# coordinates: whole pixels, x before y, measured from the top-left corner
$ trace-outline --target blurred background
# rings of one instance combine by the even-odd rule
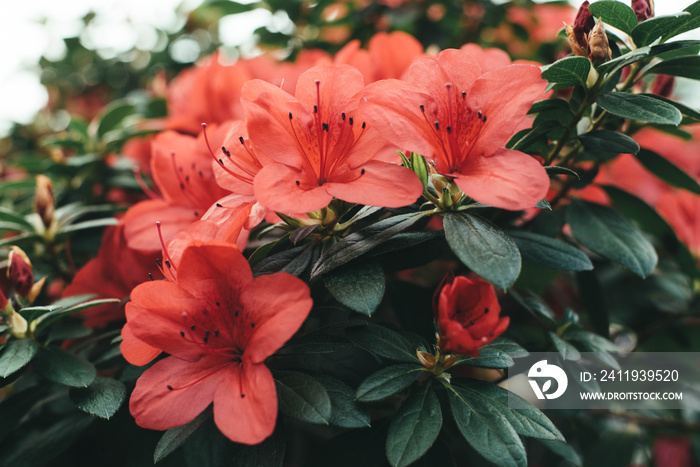
[[[228,60],[268,53],[291,58],[300,50],[313,47],[334,53],[350,39],[367,40],[375,31],[404,29],[435,50],[452,47],[481,38],[481,43],[505,48],[515,57],[536,57],[543,63],[556,59],[551,48],[536,51],[529,48],[553,42],[556,32],[562,25],[560,19],[549,19],[551,9],[566,6],[566,2],[413,0],[302,1],[270,0],[259,2],[252,0],[73,0],[66,2],[33,0],[21,2],[0,1],[0,138],[11,134],[15,125],[32,123],[41,109],[53,109],[42,124],[50,131],[60,131],[69,123],[68,112],[90,118],[107,102],[159,83],[163,84],[177,73],[218,48],[222,48]],[[700,107],[700,94],[696,84],[680,78],[675,92],[688,104]],[[656,16],[679,12],[693,0],[663,0],[656,3]],[[572,0],[570,4],[572,12],[583,2]],[[550,9],[542,9],[537,4],[546,4]],[[503,29],[507,18],[510,30]]]

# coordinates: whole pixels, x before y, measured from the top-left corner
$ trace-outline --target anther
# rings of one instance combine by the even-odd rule
[[[425,110],[424,106],[422,103],[420,106],[421,113],[422,111],[424,114]]]
[[[439,122],[437,121],[436,120],[434,124],[437,131],[438,129],[439,131]]]
[[[474,320],[470,320],[470,325],[474,325],[475,324]]]
[[[318,113],[318,106],[316,105],[314,105],[314,113]]]
[[[487,116],[484,115],[483,120],[484,124],[485,122],[486,124]]]
[[[299,180],[295,180],[296,185],[299,186],[300,186],[300,181]]]
[[[241,393],[241,398],[244,398],[245,396],[245,394],[243,393]]]
[[[361,175],[364,175],[366,171],[364,168],[362,169],[361,170]]]
[[[169,391],[172,391],[173,389],[173,387],[169,385],[166,386]]]
[[[344,120],[346,119],[346,115],[343,111],[343,113],[341,113],[341,117],[343,121]]]
[[[328,123],[322,123],[322,127],[324,131],[328,132],[329,131],[329,127]]]
[[[362,125],[362,129],[365,129],[366,127],[366,122],[363,122]]]
[[[462,97],[463,99],[466,98],[466,93],[464,90],[462,93]]]
[[[448,126],[446,128],[447,133],[450,134],[452,129],[450,128],[452,127]]]
[[[479,109],[477,113],[478,119],[480,119],[481,121],[482,117],[482,111],[480,110]]]
[[[349,124],[352,125],[353,125],[353,119],[351,116],[349,119]]]
[[[148,276],[151,281],[153,281],[154,280],[153,276],[149,271]]]
[[[229,158],[231,157],[231,155],[230,151],[229,151],[224,147],[226,146],[222,146],[221,148],[225,155]]]
[[[220,306],[220,302],[219,301],[215,301],[216,306],[219,307]]]
[[[219,333],[220,333],[218,329],[214,330],[214,336],[218,338],[219,337]]]
[[[191,325],[190,328],[193,332],[194,331],[196,330],[196,325]]]
[[[184,331],[180,331],[181,338],[182,337],[184,338],[185,337],[185,333]]]
[[[162,267],[162,263],[160,258],[158,258],[157,257],[156,262],[159,267]]]
[[[198,217],[199,216],[198,211],[194,211],[195,218],[196,217]]]
[[[235,310],[234,315],[236,316],[234,317],[238,317],[240,312],[240,310]]]
[[[169,268],[171,268],[172,267],[170,261],[166,259],[165,262],[166,266]]]
[[[220,204],[221,203],[216,203],[216,207],[222,208],[224,206]]]
[[[241,135],[239,138],[240,145],[241,143],[243,146],[244,142],[244,139]]]
[[[489,312],[489,308],[485,308],[484,310],[484,314],[487,314]]]
[[[250,328],[254,328],[255,326],[255,322],[251,322],[250,326],[252,327]]]
[[[198,172],[199,177],[203,177],[203,174],[201,170],[199,171]]]

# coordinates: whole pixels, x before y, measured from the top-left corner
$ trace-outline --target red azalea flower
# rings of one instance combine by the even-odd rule
[[[154,364],[138,380],[130,401],[130,410],[139,425],[146,428],[163,430],[188,423],[214,401],[214,421],[222,433],[236,443],[258,444],[273,433],[277,414],[277,395],[272,375],[263,362],[297,331],[309,313],[312,304],[309,288],[300,280],[288,274],[280,273],[253,278],[248,262],[233,245],[211,242],[192,244],[183,252],[176,282],[164,281],[147,282],[134,289],[131,302],[127,304],[128,333],[123,335],[125,344],[132,336],[171,355]]]
[[[505,209],[516,210],[532,207],[546,195],[549,179],[543,167],[533,158],[521,152],[504,148],[505,144],[520,127],[532,103],[543,97],[546,84],[537,67],[528,65],[510,65],[481,74],[479,65],[470,54],[458,50],[446,50],[436,57],[426,57],[416,60],[408,72],[407,81],[385,80],[370,85],[366,88],[361,110],[371,124],[394,144],[433,160],[439,173],[453,176],[456,183],[465,194],[480,202]]]
[[[362,74],[352,67],[345,65],[336,67],[318,66],[302,74],[297,85],[295,97],[262,80],[253,80],[244,85],[242,102],[245,109],[248,133],[253,144],[266,156],[276,162],[265,166],[256,174],[254,186],[256,199],[267,208],[286,213],[310,212],[326,207],[333,197],[349,202],[384,207],[399,207],[413,203],[423,190],[416,175],[406,168],[373,159],[386,142],[377,130],[366,124],[357,110],[363,86]]]
[[[12,246],[9,255],[9,266],[7,270],[7,276],[10,280],[17,294],[23,297],[28,296],[34,283],[33,269],[30,260],[23,250],[16,246]]]
[[[167,131],[156,136],[153,143],[153,154],[151,160],[151,174],[156,185],[162,194],[162,199],[151,193],[153,199],[140,202],[129,209],[124,219],[126,237],[130,248],[146,252],[158,252],[161,248],[160,241],[154,227],[156,221],[161,221],[163,230],[163,239],[167,241],[201,217],[215,202],[227,193],[215,183],[211,163],[211,156],[202,135],[198,138]],[[223,139],[218,135],[214,138],[217,142]]]
[[[438,323],[440,331],[439,344],[440,350],[445,353],[478,356],[478,349],[488,344],[504,332],[510,322],[508,317],[499,318],[500,308],[493,285],[480,278],[471,279],[463,276],[459,276],[447,281],[440,291],[438,299]]]

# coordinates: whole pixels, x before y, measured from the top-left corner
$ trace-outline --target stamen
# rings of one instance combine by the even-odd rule
[[[364,168],[362,169],[361,170],[361,175],[364,175],[366,171]]]
[[[421,112],[425,113],[423,112],[425,112],[425,108],[423,104],[421,104],[420,107]]]
[[[289,112],[289,118],[291,121],[293,117],[292,112]]]
[[[243,136],[239,136],[239,141],[241,145],[244,145],[244,140]]]
[[[219,301],[215,301],[216,306],[219,307],[220,307],[220,302]]]
[[[346,119],[346,115],[343,111],[343,113],[341,113],[341,117],[343,121]]]
[[[208,138],[207,131],[206,132],[207,127],[206,123],[202,123],[203,132],[205,141],[209,152],[212,157],[218,162],[220,167],[235,178],[245,183],[252,184],[253,180],[250,178],[245,177],[234,172],[224,165],[223,160],[219,158],[217,158],[212,149]],[[235,159],[231,159],[235,163]],[[240,168],[237,163],[236,166]]]
[[[462,93],[462,97],[463,99],[466,98],[466,91],[463,91]]]
[[[149,188],[144,179],[140,169],[137,165],[133,170],[134,176],[137,182],[137,183],[144,193],[146,193],[149,198],[154,199],[160,199],[160,196],[156,193],[150,188]]]
[[[153,278],[152,272],[151,274],[149,271],[148,276],[150,280],[150,281],[154,281],[154,276]]]
[[[434,126],[435,124],[435,129],[438,130],[439,130],[439,122],[437,121],[435,121]]]
[[[482,118],[482,112],[483,111],[479,110],[477,112],[478,119],[481,120]]]
[[[231,153],[224,147],[226,146],[222,146],[221,148],[225,155],[229,158],[231,158]]]
[[[156,225],[159,238],[163,252],[164,252],[167,259],[165,262],[169,269],[171,267],[171,263],[173,263],[172,266],[176,271],[178,269],[174,267],[174,263],[171,258],[168,252],[164,242],[161,230],[161,225],[160,221],[156,221]]]
[[[300,181],[299,180],[295,180],[296,185],[299,186],[300,186]]]
[[[173,389],[173,387],[169,385],[166,386],[169,391],[172,391]]]
[[[349,120],[349,124],[352,125],[353,125],[353,117],[350,117]]]
[[[182,167],[178,168],[176,164],[175,157],[175,152],[171,152],[171,159],[173,167],[174,170],[180,184],[181,191],[185,189],[185,186],[180,174],[181,170],[182,172]]]

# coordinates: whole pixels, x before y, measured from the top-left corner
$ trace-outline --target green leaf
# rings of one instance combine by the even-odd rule
[[[422,372],[423,368],[413,364],[403,364],[399,365],[395,365],[384,368],[368,376],[359,386],[356,391],[356,398],[361,401],[368,402],[380,400],[395,394],[403,390],[412,384]]]
[[[87,229],[98,228],[114,225],[118,225],[118,219],[109,217],[111,218],[106,218],[91,220],[74,224],[69,225],[62,228],[58,233],[58,235],[62,235]]]
[[[605,206],[573,199],[571,204],[566,210],[566,218],[571,228],[574,237],[586,247],[606,258],[623,265],[642,277],[648,276],[656,265],[658,258],[653,246],[648,241],[629,221],[613,210]]]
[[[507,143],[507,148],[517,150],[524,151],[537,142],[546,135],[547,135],[549,131],[555,128],[562,128],[562,126],[559,122],[551,120],[547,120],[536,125],[531,129],[526,129],[519,132]]]
[[[206,409],[191,421],[184,425],[169,429],[163,434],[156,446],[153,456],[154,463],[159,462],[185,443],[212,415],[211,409]]]
[[[576,284],[578,289],[578,293],[589,317],[589,322],[594,331],[606,338],[610,338],[610,313],[606,298],[607,296],[598,278],[598,275],[592,272],[580,272],[576,274]]]
[[[43,314],[37,318],[37,324],[36,333],[40,332],[55,321],[63,317],[91,308],[107,304],[119,303],[120,299],[100,299],[92,300],[66,308],[60,307],[58,309],[54,309],[57,305],[53,304],[51,310]]]
[[[568,444],[564,442],[556,440],[540,440],[540,442],[546,446],[550,450],[556,454],[562,457],[574,466],[576,467],[580,467],[583,465],[583,461],[576,451]]]
[[[636,156],[640,163],[646,167],[649,171],[664,181],[675,187],[684,189],[696,194],[700,194],[700,186],[694,177],[689,175],[670,161],[654,152],[643,148]]]
[[[389,426],[386,444],[386,453],[389,463],[394,467],[403,467],[409,465],[423,456],[436,440],[442,425],[442,414],[439,401],[430,384],[426,384],[422,390],[415,391],[412,395],[401,407]]]
[[[578,137],[585,148],[590,151],[602,153],[604,158],[609,158],[611,153],[613,156],[622,153],[636,154],[640,148],[636,141],[624,134],[609,130],[594,130]]]
[[[686,274],[692,277],[696,277],[698,273],[693,256],[685,244],[679,240],[674,230],[665,219],[660,216],[656,210],[637,197],[610,185],[602,187],[610,198],[614,206],[628,217],[638,223],[644,230],[658,239],[673,257]]]
[[[544,168],[548,174],[567,175],[577,177],[575,178],[580,179],[579,175],[574,171],[565,167],[555,166],[545,166]]]
[[[260,444],[248,446],[240,444],[236,445],[233,454],[231,463],[226,465],[234,466],[257,467],[281,467],[283,466],[286,449],[286,441],[284,433],[281,429],[276,429],[273,434]]]
[[[460,260],[464,264],[477,274],[504,290],[508,289],[516,280],[519,274],[521,265],[521,257],[517,246],[514,241],[497,226],[480,217],[464,213],[447,213],[443,219],[444,230],[447,241],[451,249]]]
[[[527,465],[526,451],[517,433],[504,414],[495,408],[493,402],[486,396],[482,396],[481,392],[469,388],[454,385],[447,387],[449,403],[455,421],[461,433],[470,445],[480,454],[494,464],[506,467],[523,467]]]
[[[116,413],[126,398],[126,388],[122,382],[110,378],[100,377],[96,377],[92,383],[86,388],[74,388],[70,390],[70,398],[77,407],[85,412],[108,420]]]
[[[598,66],[598,71],[608,75],[612,75],[626,66],[649,57],[650,55],[650,51],[654,48],[646,47],[641,47],[608,61]],[[617,83],[616,79],[615,83]]]
[[[691,15],[687,12],[682,12],[676,14],[652,17],[638,24],[631,32],[631,36],[637,46],[644,46],[649,45],[661,36],[670,32],[689,19]]]
[[[612,92],[596,96],[596,102],[604,109],[614,115],[639,121],[663,124],[677,125],[681,122],[682,118],[680,111],[673,106],[664,102],[643,95],[618,92]]]
[[[383,270],[376,260],[367,261],[357,261],[336,269],[323,276],[324,283],[331,294],[341,303],[351,309],[370,317],[382,300],[385,289],[385,278]]]
[[[18,225],[20,228],[17,230],[34,230],[34,227],[22,216],[6,208],[0,207],[0,220],[13,224]]]
[[[135,113],[135,108],[133,105],[120,101],[115,101],[110,104],[105,111],[100,119],[97,129],[97,135],[100,139],[108,132],[118,127],[123,121],[127,117]]]
[[[0,442],[9,436],[34,405],[40,402],[40,397],[46,388],[42,386],[36,386],[22,391],[16,390],[0,403],[0,413],[2,417],[2,423],[0,423]]]
[[[519,249],[523,259],[537,266],[560,270],[572,271],[591,270],[593,266],[589,258],[582,252],[576,248],[568,244],[543,235],[522,231],[508,231],[515,242]]]
[[[454,365],[463,364],[483,368],[504,369],[514,365],[513,358],[523,357],[529,354],[525,349],[518,344],[506,338],[499,337],[488,345],[480,348],[478,357],[464,357],[457,361]]]
[[[57,347],[48,347],[40,349],[34,360],[33,365],[34,370],[42,376],[49,380],[57,383],[75,387],[83,387],[87,388],[93,381],[96,375],[96,369],[91,363]]]
[[[10,341],[4,348],[0,356],[0,376],[5,378],[22,368],[29,363],[30,363],[37,353],[39,347],[36,341],[29,339],[20,339]]]
[[[559,60],[550,65],[542,68],[542,77],[551,83],[574,85],[580,84],[585,86],[587,81],[588,75],[590,71],[591,63],[587,57],[571,56]]]
[[[577,361],[581,359],[581,354],[575,346],[564,340],[556,334],[550,331],[549,334],[550,338],[555,348],[560,354],[562,358],[566,360]]]
[[[669,38],[700,27],[700,1],[697,1],[685,8],[683,11],[690,13],[691,17],[676,27],[671,31],[667,33],[663,36],[662,41],[664,41]]]
[[[329,424],[331,417],[331,401],[325,388],[312,377],[300,372],[284,371],[279,371],[274,374],[279,401],[280,411],[291,417],[301,421],[320,424]]]
[[[336,426],[347,428],[362,428],[370,426],[370,417],[368,409],[362,404],[359,404],[355,399],[355,392],[346,384],[336,379],[325,376],[317,376],[316,379],[326,390],[331,402],[331,413],[330,424]]]
[[[589,12],[606,23],[630,35],[632,31],[637,25],[637,20],[634,10],[625,4],[615,0],[601,0],[590,4],[589,8]]]
[[[281,272],[285,272],[298,277],[304,276],[307,272],[315,257],[317,257],[319,250],[315,244],[305,244],[270,255],[261,260],[252,267],[253,274],[256,276]]]
[[[684,57],[679,57],[666,60],[655,65],[648,70],[648,73],[653,74],[660,74],[699,80],[700,78],[700,56],[686,56]]]
[[[408,363],[415,363],[419,361],[416,355],[416,348],[402,335],[385,327],[368,323],[366,326],[349,329],[348,333],[351,339],[359,345],[369,351],[375,354],[388,359]]]
[[[685,116],[695,122],[700,122],[700,111],[693,108],[689,107],[684,104],[658,95],[644,93],[646,94],[641,94],[655,99],[660,100],[674,106]],[[685,124],[685,121],[681,124]]]
[[[361,256],[381,244],[387,241],[397,234],[409,228],[427,214],[421,213],[409,213],[391,217],[378,222],[347,236],[324,252],[314,265],[311,272],[311,279],[318,277]]]

